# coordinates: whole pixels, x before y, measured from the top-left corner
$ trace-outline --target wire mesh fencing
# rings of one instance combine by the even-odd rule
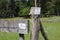
[[[13,19],[14,20],[10,20],[0,19],[0,40],[19,40],[19,36],[17,32],[15,33],[13,33],[17,30],[14,28],[16,28],[13,23],[14,23],[15,20]],[[10,26],[9,27],[9,25],[10,25]],[[12,31],[12,29],[13,29],[13,30]],[[14,32],[14,30],[15,30],[15,31]]]

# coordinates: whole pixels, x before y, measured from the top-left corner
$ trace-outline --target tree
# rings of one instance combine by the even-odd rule
[[[58,17],[60,14],[60,0],[56,0],[55,7],[55,12]]]

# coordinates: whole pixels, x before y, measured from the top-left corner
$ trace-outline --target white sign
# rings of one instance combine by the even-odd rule
[[[37,7],[35,7],[35,14],[38,14],[39,16],[41,8]]]
[[[30,14],[34,13],[36,15],[40,15],[41,9],[40,7],[31,7]]]
[[[26,29],[26,24],[24,23],[19,23],[19,28],[22,29]]]

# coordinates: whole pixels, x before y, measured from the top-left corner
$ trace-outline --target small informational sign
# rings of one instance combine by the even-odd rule
[[[29,26],[28,21],[29,20],[19,20],[18,26],[19,28],[19,33],[22,34],[28,34],[29,29],[28,24]]]
[[[35,11],[33,12],[37,15],[40,15],[41,8],[39,7],[35,7]]]
[[[19,28],[24,30],[25,28],[26,30],[26,24],[24,23],[19,23],[18,26],[19,24]]]
[[[30,14],[33,14],[34,12],[34,15],[40,15],[41,9],[40,7],[31,7]]]

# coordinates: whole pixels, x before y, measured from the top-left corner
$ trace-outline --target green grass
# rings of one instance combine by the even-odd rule
[[[50,40],[60,40],[60,31],[59,33],[60,29],[60,22],[53,22],[55,23],[51,22],[53,23],[47,23],[49,22],[45,23],[47,22],[44,23],[43,21],[43,25],[46,33],[49,39]]]
[[[44,29],[47,35],[49,40],[60,40],[60,17],[41,18],[41,21],[44,28]],[[18,33],[5,33],[5,32],[4,33],[3,32],[0,32],[0,40],[19,40],[19,36]],[[30,33],[29,34],[25,34],[25,40],[30,40]],[[43,36],[41,35],[41,32],[39,33],[39,40],[44,40]],[[31,20],[30,20],[30,29],[32,26],[31,26]],[[48,20],[52,20],[52,21],[48,21]],[[57,21],[56,21],[57,20]],[[31,31],[30,31],[31,32]]]

